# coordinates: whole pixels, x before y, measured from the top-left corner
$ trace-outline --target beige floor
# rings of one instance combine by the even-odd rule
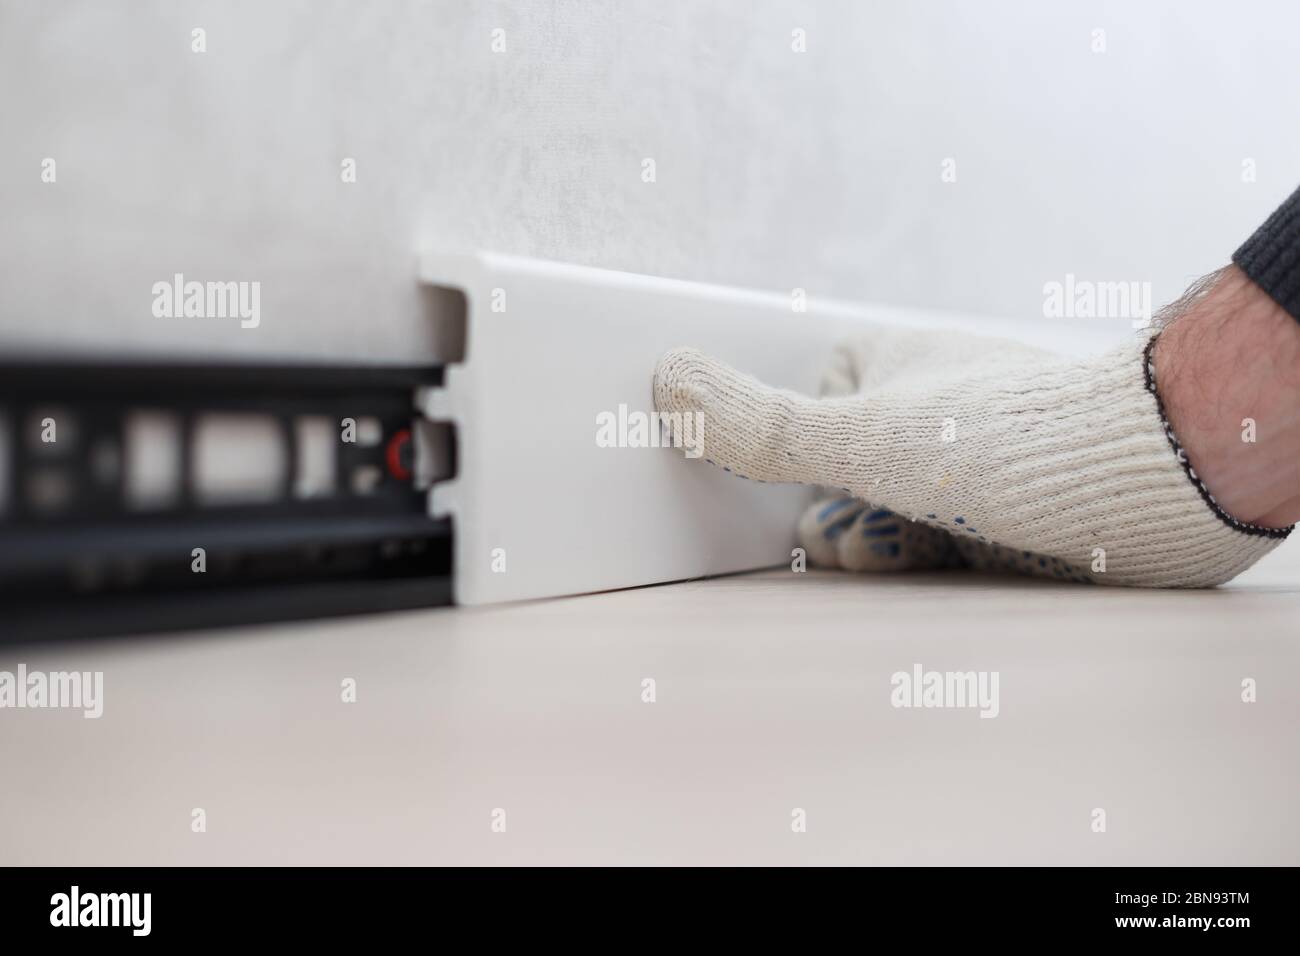
[[[0,710],[0,862],[20,864],[413,863],[1300,863],[1300,555],[1290,545],[1227,589],[1195,593],[1140,592],[955,575],[886,578],[780,571],[482,610],[438,610],[316,624],[59,646],[0,646],[0,668],[103,670],[106,714],[97,721],[66,711]],[[919,663],[927,670],[998,671],[1000,715],[986,720],[970,710],[894,709],[889,675]],[[1257,680],[1258,702],[1241,702],[1242,679]],[[357,703],[340,701],[345,678],[357,681]],[[207,832],[191,832],[192,809],[206,811]],[[1093,808],[1106,810],[1106,833],[1092,832]],[[791,830],[796,807],[806,812],[806,833]],[[656,702],[641,701],[645,678],[655,680]],[[505,810],[505,833],[491,831],[497,808]]]

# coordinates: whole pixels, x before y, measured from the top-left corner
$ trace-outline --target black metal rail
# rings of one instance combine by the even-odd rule
[[[415,488],[409,472],[415,389],[442,384],[441,367],[332,367],[288,365],[2,360],[0,369],[0,573],[0,641],[194,628],[442,604],[451,601],[452,526],[427,516],[427,488]],[[267,500],[214,504],[197,493],[194,430],[205,415],[252,414],[274,425],[287,468]],[[165,505],[142,510],[127,491],[127,419],[138,412],[161,413],[175,420],[176,494]],[[306,497],[294,494],[302,452],[294,423],[303,417],[378,421],[380,435],[370,443],[339,442],[330,450],[330,492]],[[42,445],[39,428],[47,418],[61,429],[55,442]],[[350,481],[359,468],[373,477],[363,490]],[[41,483],[59,489],[57,501],[40,493]]]

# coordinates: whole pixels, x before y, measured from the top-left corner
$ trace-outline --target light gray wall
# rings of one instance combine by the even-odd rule
[[[1157,299],[1175,295],[1188,277],[1216,266],[1300,180],[1298,5],[1276,2],[768,2],[409,2],[2,0],[0,11],[0,334],[6,340],[79,347],[217,350],[380,359],[422,358],[432,347],[412,272],[417,247],[483,248],[667,276],[857,299],[1042,318],[1042,285],[1071,272],[1086,279],[1152,281]],[[261,281],[263,324],[255,331],[219,321],[153,318],[151,285],[180,271],[190,278]],[[342,158],[357,158],[358,183],[340,182]],[[207,29],[207,53],[191,53],[191,28]],[[57,183],[40,182],[42,158],[57,160]],[[807,53],[791,51],[792,29],[807,30]],[[657,182],[641,181],[642,158],[656,159]],[[491,52],[492,29],[505,29],[507,53]],[[944,158],[956,159],[957,182],[940,181]],[[1106,53],[1092,53],[1094,27],[1106,30]],[[1256,161],[1257,182],[1242,183],[1243,159]]]

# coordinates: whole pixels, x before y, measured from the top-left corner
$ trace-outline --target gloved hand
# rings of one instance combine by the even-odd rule
[[[1209,586],[1228,580],[1273,548],[1290,529],[1257,528],[1223,514],[1197,480],[1162,413],[1149,354],[1153,340],[1137,339],[1092,360],[1071,360],[1009,341],[953,332],[879,327],[836,350],[818,400],[767,386],[693,349],[676,349],[660,360],[653,381],[656,408],[663,412],[704,413],[704,459],[752,480],[823,485],[840,492],[840,499],[819,502],[801,521],[801,539],[814,561],[863,571],[971,564],[1079,580],[1142,586]]]
[[[1018,560],[997,546],[906,519],[887,509],[844,493],[829,492],[807,508],[798,525],[798,538],[812,565],[875,573],[969,567],[981,570],[1008,570],[1023,573],[1064,576],[1065,568],[1057,561],[1026,553]],[[941,341],[891,331],[872,349],[866,339],[843,343],[834,350],[831,364],[821,382],[819,395],[824,398],[869,395],[893,383],[933,381],[980,355],[1013,354],[1026,362],[1051,360],[1052,355],[1008,340],[957,335]],[[946,351],[929,351],[929,341]]]

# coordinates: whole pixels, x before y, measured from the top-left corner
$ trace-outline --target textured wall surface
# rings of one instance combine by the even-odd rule
[[[1071,274],[1100,281],[1151,281],[1157,300],[1174,296],[1189,276],[1216,267],[1300,179],[1300,128],[1288,99],[1300,86],[1295,43],[1300,7],[1279,2],[1033,3],[686,2],[264,2],[2,1],[0,17],[0,341],[92,348],[189,349],[386,359],[422,357],[433,347],[412,264],[419,247],[483,248],[666,276],[856,299],[1042,318],[1043,284]],[[261,281],[262,323],[255,331],[224,320],[155,319],[150,286],[179,272],[192,279]],[[357,182],[341,182],[340,162],[356,159]],[[42,159],[56,159],[57,182],[41,182]],[[193,28],[206,30],[206,53],[191,51]],[[806,53],[792,51],[792,30],[806,30]],[[641,180],[645,157],[656,160],[656,182]],[[955,159],[956,182],[941,180],[944,159]],[[1094,52],[1094,29],[1105,29],[1105,52]],[[1254,161],[1255,181],[1242,182],[1243,160]],[[492,52],[495,29],[504,30],[505,52]]]

